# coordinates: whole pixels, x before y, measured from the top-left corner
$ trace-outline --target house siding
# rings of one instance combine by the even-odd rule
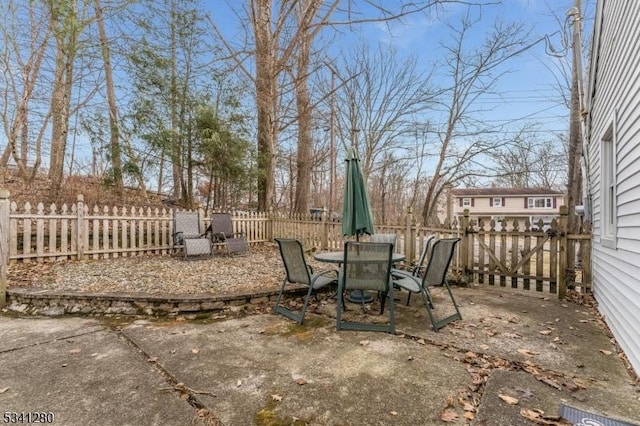
[[[591,58],[588,96],[589,124],[588,154],[590,193],[592,199],[593,247],[593,287],[598,306],[606,321],[636,372],[640,372],[640,195],[640,24],[640,1],[598,1],[596,19],[594,42]],[[602,231],[601,144],[606,131],[615,122],[614,142],[616,194],[615,204],[616,212],[615,247],[610,247],[602,243]]]

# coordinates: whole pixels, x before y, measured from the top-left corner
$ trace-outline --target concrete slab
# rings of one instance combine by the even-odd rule
[[[297,419],[309,425],[441,425],[440,414],[446,406],[448,398],[455,401],[458,390],[467,388],[471,378],[464,365],[444,356],[442,350],[407,339],[383,333],[359,332],[336,332],[334,322],[325,318],[310,316],[301,327],[286,319],[268,314],[204,325],[176,322],[164,327],[148,324],[133,324],[122,331],[147,353],[158,358],[157,362],[177,379],[192,389],[214,393],[216,397],[202,395],[202,401],[226,425],[268,424],[290,424]],[[268,423],[268,420],[280,420],[286,423]]]
[[[104,328],[98,321],[90,319],[78,318],[58,318],[54,319],[31,317],[6,317],[0,316],[0,352],[3,352],[24,347],[80,335],[97,331]]]
[[[167,383],[136,353],[114,333],[96,326],[97,322],[74,318],[47,320],[24,318],[0,318],[0,338],[3,348],[0,352],[0,404],[4,413],[25,413],[38,412],[53,413],[55,424],[64,425],[189,425],[195,415],[195,410],[175,392],[167,389]]]

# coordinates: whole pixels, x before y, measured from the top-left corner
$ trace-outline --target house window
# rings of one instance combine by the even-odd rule
[[[492,201],[493,208],[494,207],[502,207],[502,198],[500,197],[494,197]]]
[[[552,208],[552,198],[548,197],[529,197],[528,200],[528,208]]]
[[[616,244],[616,176],[615,141],[615,133],[614,124],[612,123],[607,130],[602,140],[601,155],[601,205],[600,209],[601,215],[601,241],[604,246],[615,248]]]
[[[465,207],[471,207],[472,205],[472,203],[471,198],[463,198],[462,202],[462,206]]]

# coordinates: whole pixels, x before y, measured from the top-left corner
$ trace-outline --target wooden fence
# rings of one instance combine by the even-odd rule
[[[398,235],[397,251],[405,254],[407,261],[417,261],[428,235],[461,238],[452,265],[452,273],[463,282],[556,294],[563,297],[567,287],[575,286],[590,289],[591,237],[590,232],[574,235],[567,234],[567,208],[562,208],[560,217],[552,222],[550,228],[543,230],[543,224],[514,223],[511,229],[495,230],[493,223],[472,225],[467,212],[460,219],[434,227],[417,226],[410,209],[402,223],[376,225],[377,233],[394,233]],[[71,259],[99,259],[153,254],[167,255],[173,252],[173,209],[88,207],[80,194],[73,206],[44,206],[41,202],[34,207],[27,203],[19,209],[15,202],[10,202],[8,191],[0,189],[0,304],[4,304],[7,268],[9,262],[40,262]],[[299,238],[307,248],[323,250],[340,250],[344,241],[340,223],[326,220],[313,220],[308,216],[291,216],[261,213],[233,215],[234,231],[245,233],[250,244],[272,242],[274,238]],[[576,263],[581,267],[576,271],[567,269],[567,254],[570,243],[580,255]],[[201,212],[202,230],[208,225],[209,219]]]

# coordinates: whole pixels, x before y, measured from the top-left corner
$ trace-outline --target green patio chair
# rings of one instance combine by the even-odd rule
[[[314,273],[312,267],[306,263],[302,243],[296,239],[274,239],[278,244],[283,263],[285,268],[286,274],[275,304],[274,313],[281,314],[301,324],[303,324],[305,314],[311,294],[327,286],[332,284],[336,284],[338,279],[338,271],[335,269],[329,269]],[[308,287],[307,293],[300,314],[294,312],[281,305],[281,300],[287,283],[304,285]]]
[[[234,232],[232,219],[230,214],[226,213],[213,213],[212,215],[209,229],[211,233],[211,239],[213,243],[223,243],[227,250],[227,253],[244,253],[248,252],[249,248],[247,240],[244,234],[240,232]]]
[[[426,269],[425,261],[430,251],[432,244],[435,240],[435,236],[429,234],[424,241],[424,246],[419,259],[417,263],[411,263],[407,266],[406,270],[400,270],[400,274],[397,275],[398,269],[392,269],[391,273],[393,278],[397,277],[402,278],[403,274],[407,271],[414,277],[422,278]],[[410,299],[412,292],[408,292],[406,304],[408,306],[410,302]]]
[[[175,211],[173,219],[173,228],[174,250],[182,250],[185,258],[207,256],[211,256],[212,252],[211,247],[211,241],[206,237],[205,233],[200,233],[200,219],[199,212],[195,211]]]
[[[388,243],[392,244],[394,248],[395,248],[397,241],[397,236],[394,232],[394,234],[374,234],[370,236],[370,242],[381,243]]]
[[[393,288],[390,284],[390,275],[393,246],[389,243],[355,242],[350,241],[345,243],[343,268],[341,272],[338,285],[337,324],[337,330],[344,330],[382,331],[394,334],[395,328]],[[343,293],[352,290],[375,291],[381,294],[381,303],[389,296],[389,325],[346,321],[342,319],[345,307]]]
[[[458,319],[462,319],[460,312],[446,277],[454,252],[456,245],[460,238],[438,239],[433,245],[426,268],[422,277],[403,271],[394,271],[393,280],[394,285],[413,293],[419,293],[421,294],[429,316],[434,331],[437,331],[448,323]],[[434,303],[429,288],[436,286],[445,287],[451,300],[456,312],[441,319],[437,319],[434,313]]]

